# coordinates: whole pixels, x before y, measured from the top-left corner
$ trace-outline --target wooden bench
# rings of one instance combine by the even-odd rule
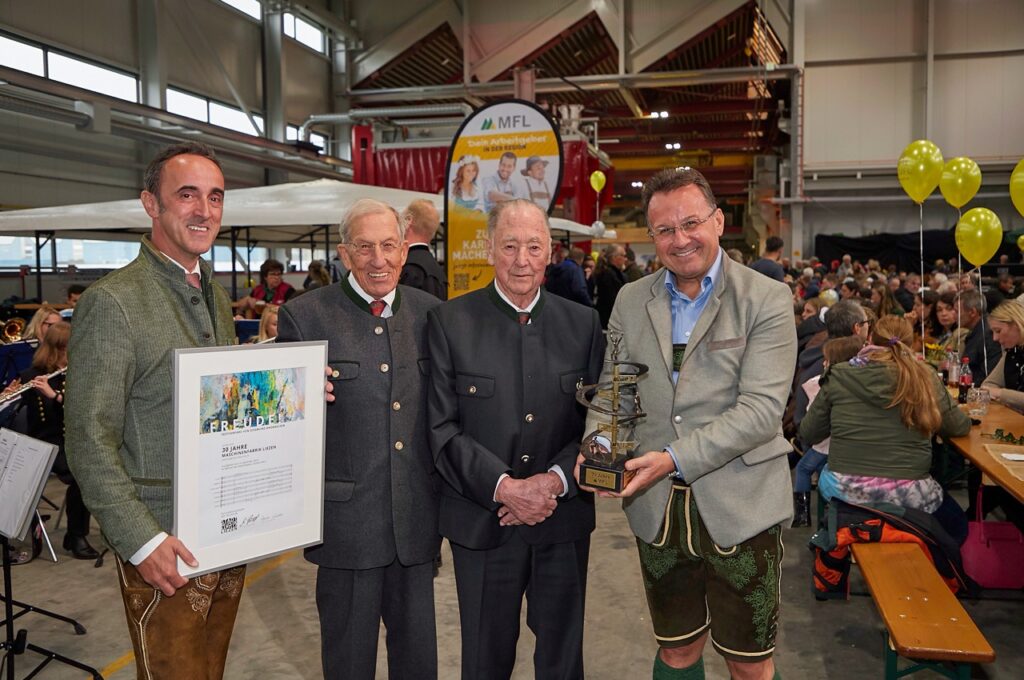
[[[918,545],[895,543],[858,543],[851,546],[854,555],[889,634],[885,650],[885,679],[892,680],[925,669],[930,669],[955,680],[969,680],[971,663],[991,663],[995,658],[995,652]],[[901,671],[897,667],[898,655],[917,663]]]

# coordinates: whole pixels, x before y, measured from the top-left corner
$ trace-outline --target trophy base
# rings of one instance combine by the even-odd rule
[[[634,475],[635,471],[623,469],[622,464],[618,466],[608,466],[593,462],[582,462],[580,466],[580,483],[585,486],[606,491],[619,492],[627,485]]]

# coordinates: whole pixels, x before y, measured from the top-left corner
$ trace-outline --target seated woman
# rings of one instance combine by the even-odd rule
[[[879,317],[889,315],[904,316],[905,311],[896,299],[888,285],[883,281],[871,285],[871,295],[870,300],[874,310]]]
[[[1005,301],[993,310],[988,317],[994,338],[1003,348],[1003,355],[991,373],[986,377],[981,386],[989,391],[992,398],[1019,410],[1024,408],[1024,295],[1017,298]],[[1024,531],[1024,505],[1000,487],[985,488],[983,495],[984,515],[1001,506],[1007,519],[1015,524],[1019,530]],[[981,481],[980,473],[973,470],[968,479],[968,492],[971,505],[968,510],[968,517],[974,518],[974,506]]]
[[[289,284],[283,281],[283,264],[272,258],[265,261],[260,268],[260,284],[253,289],[249,296],[243,299],[244,307],[252,310],[261,311],[263,306],[269,304],[280,305],[289,300],[296,294],[296,290]]]
[[[962,352],[964,339],[969,332],[969,329],[958,327],[958,310],[955,292],[948,292],[940,295],[935,307],[935,316],[937,323],[937,343],[945,347],[950,351]]]
[[[28,323],[22,335],[22,340],[41,340],[52,326],[61,320],[60,312],[51,305],[43,303],[39,308]]]
[[[35,353],[31,367],[21,373],[20,378],[23,384],[31,383],[35,389],[25,393],[23,397],[27,420],[26,435],[56,445],[59,449],[52,471],[68,486],[65,499],[68,521],[68,528],[62,545],[77,559],[90,560],[100,556],[87,540],[91,516],[82,499],[81,492],[68,467],[64,444],[64,396],[65,374],[46,377],[51,373],[67,367],[67,345],[71,330],[70,324],[58,319],[47,332]]]
[[[971,422],[952,400],[932,368],[914,358],[909,346],[914,334],[908,321],[890,314],[879,319],[872,329],[870,341],[853,360],[829,367],[819,381],[820,391],[800,425],[800,437],[805,441],[817,442],[831,435],[829,461],[819,476],[819,488],[826,499],[836,498],[853,503],[890,503],[931,513],[953,539],[962,544],[968,534],[966,514],[929,474],[932,458],[931,437],[937,433],[945,438],[968,434]]]
[[[999,343],[1004,350],[1002,356],[991,373],[983,380],[982,387],[989,390],[992,398],[1018,409],[1024,409],[1024,295],[1014,299],[1005,301],[993,310],[988,317],[994,339]]]
[[[275,305],[267,305],[261,316],[258,330],[258,334],[249,342],[262,343],[276,338],[278,333],[278,324],[279,306]]]

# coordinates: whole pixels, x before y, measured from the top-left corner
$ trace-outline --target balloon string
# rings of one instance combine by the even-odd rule
[[[925,337],[925,316],[924,312],[925,308],[924,297],[924,269],[925,265],[924,260],[923,223],[923,202],[919,204],[919,238],[920,260],[920,271],[919,294],[921,301],[921,316],[920,320],[921,330],[921,342],[922,354],[926,354],[925,349],[926,340]]]
[[[978,265],[978,289],[981,299],[981,334],[983,353],[983,362],[982,370],[984,375],[980,376],[982,381],[987,377],[988,371],[987,339],[986,335],[985,322],[987,307],[987,302],[984,295],[981,265]],[[972,381],[976,378],[972,375]]]
[[[958,292],[956,300],[957,304],[957,334],[958,342],[962,337],[961,333],[962,325],[962,307],[959,293],[963,291],[959,289],[962,282],[963,273],[962,264],[962,255],[958,248],[957,258],[958,262],[957,267],[958,276],[960,277],[960,281],[958,281]],[[957,207],[957,211],[958,215],[957,224],[959,224],[962,217],[962,211],[961,207]],[[959,357],[959,349],[957,353]]]

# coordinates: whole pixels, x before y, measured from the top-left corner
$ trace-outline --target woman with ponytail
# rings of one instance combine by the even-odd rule
[[[819,477],[819,487],[826,500],[834,497],[856,504],[884,502],[932,513],[953,539],[962,543],[967,533],[966,515],[929,474],[932,457],[931,436],[949,437],[967,435],[971,420],[952,401],[933,368],[915,358],[910,348],[914,332],[908,320],[887,314],[873,326],[869,342],[851,361],[830,366],[820,379],[820,391],[800,425],[800,437],[805,441],[819,441],[831,435],[829,463]]]

